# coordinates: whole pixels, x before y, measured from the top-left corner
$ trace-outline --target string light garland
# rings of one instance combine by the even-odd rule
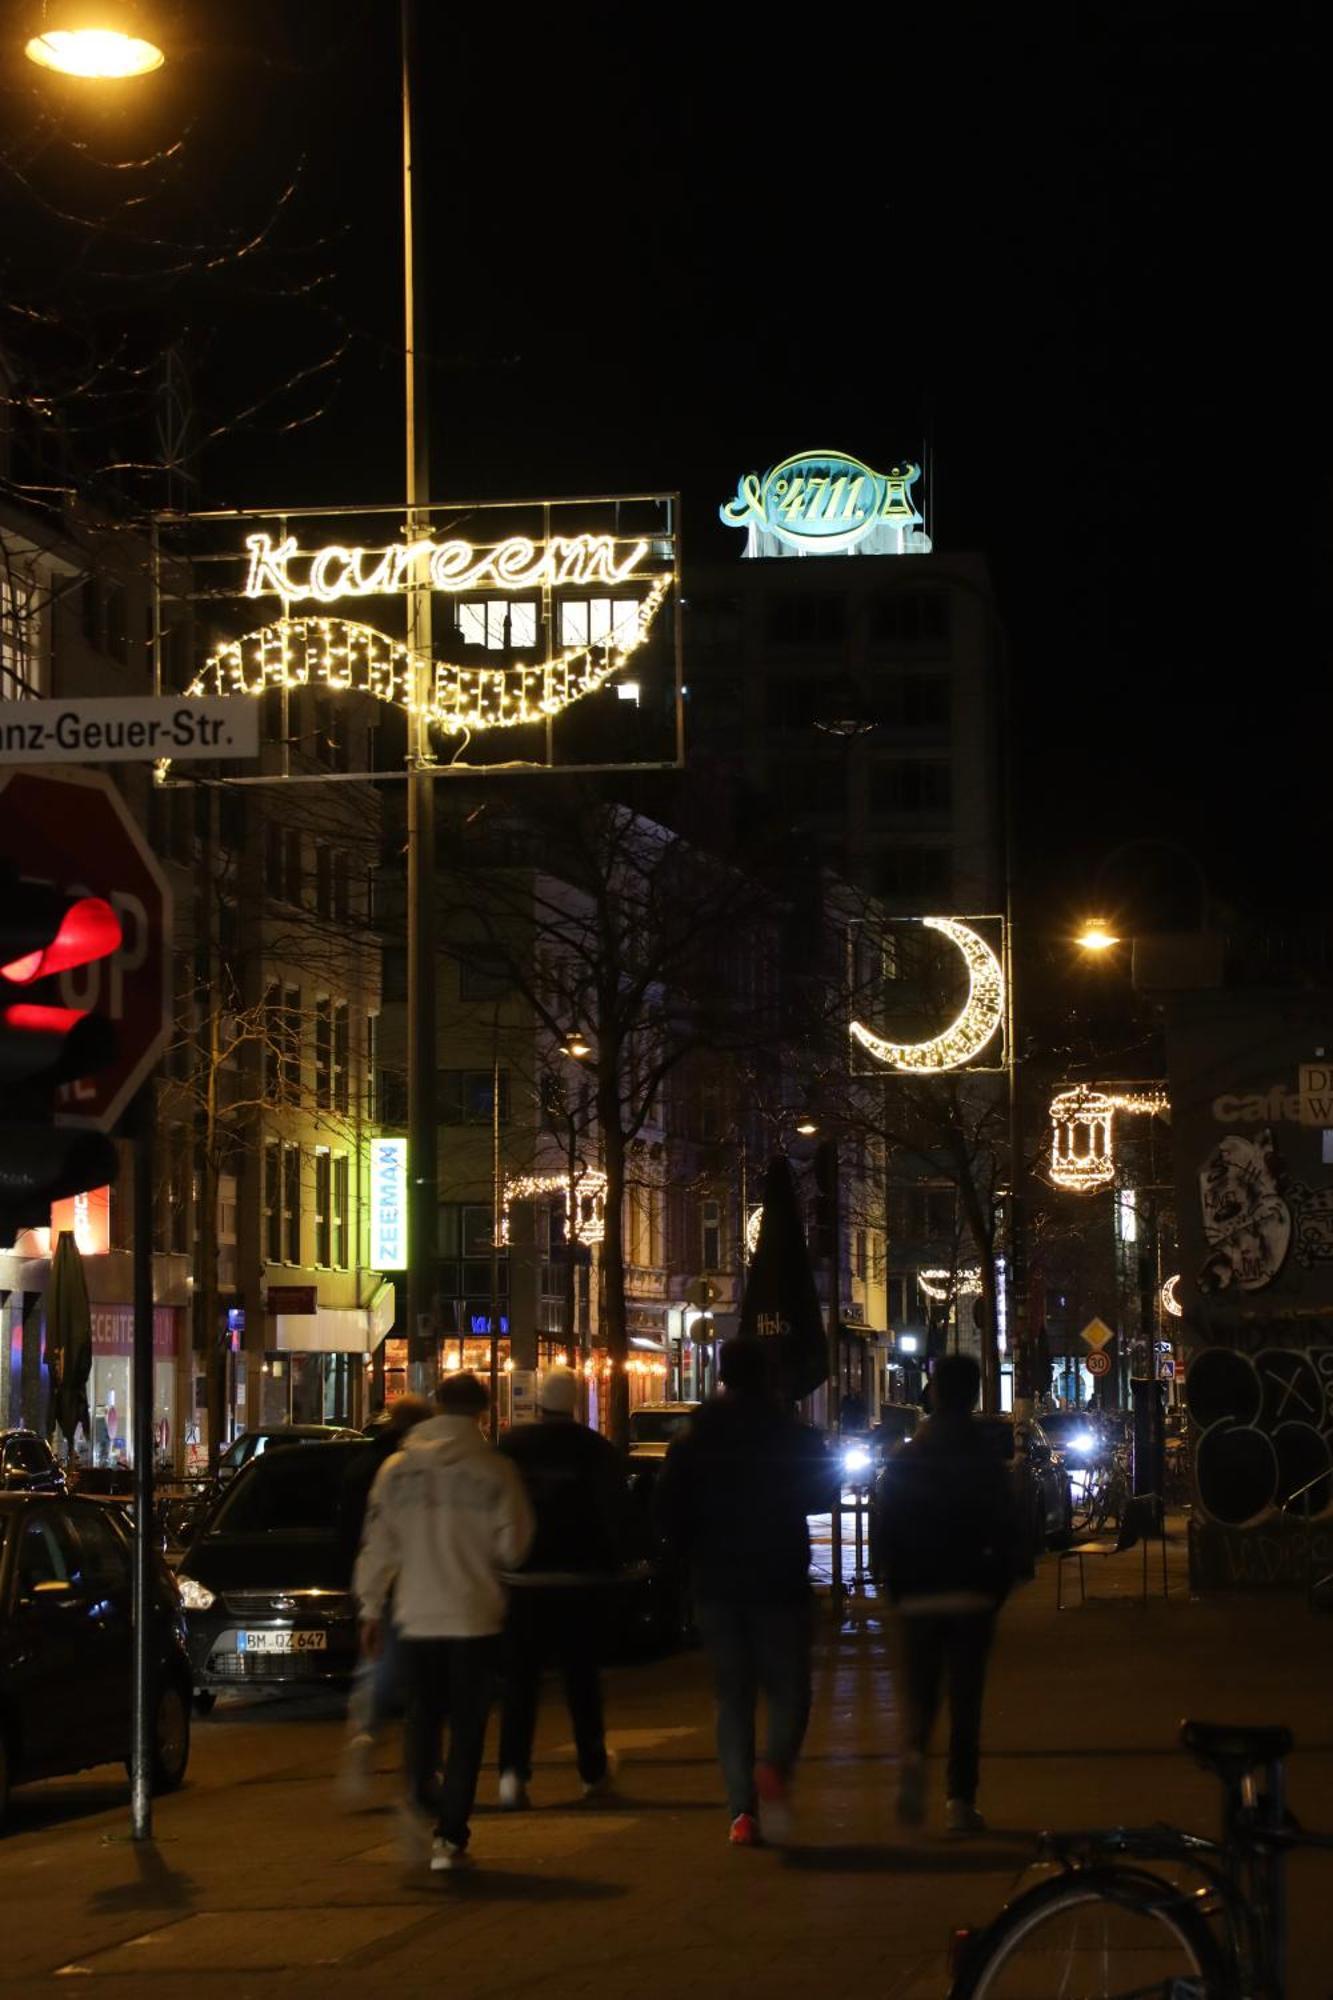
[[[1001,965],[993,950],[973,928],[955,918],[929,917],[919,919],[925,927],[947,938],[958,949],[968,967],[969,991],[962,1009],[946,1031],[926,1041],[912,1044],[894,1043],[877,1035],[859,1021],[849,1023],[849,1034],[880,1062],[890,1068],[912,1072],[944,1072],[962,1068],[972,1061],[995,1035],[1004,1018],[1005,982]]]
[[[926,1297],[935,1302],[946,1302],[957,1293],[967,1293],[979,1290],[981,1282],[981,1269],[979,1265],[961,1266],[955,1271],[942,1267],[933,1267],[917,1270],[917,1284]]]
[[[457,592],[481,588],[517,592],[539,587],[623,585],[634,576],[651,545],[643,538],[626,543],[610,535],[554,536],[540,543],[523,536],[511,536],[495,544],[478,544],[456,537],[439,543],[429,537],[372,548],[331,544],[310,551],[301,549],[294,535],[277,543],[265,533],[245,537],[251,560],[243,593],[248,599],[273,594],[290,604],[312,598],[323,603],[370,596],[404,594],[418,584],[427,584],[432,591]]]
[[[1120,1091],[1092,1086],[1082,1086],[1058,1093],[1050,1103],[1052,1127],[1050,1177],[1052,1184],[1067,1191],[1088,1194],[1111,1184],[1115,1180],[1114,1113],[1160,1116],[1170,1112],[1170,1097],[1165,1090],[1154,1086]]]
[[[185,693],[191,696],[260,696],[274,689],[292,691],[313,686],[361,693],[425,716],[430,724],[448,735],[460,735],[523,726],[557,715],[616,675],[645,642],[670,585],[670,577],[659,576],[630,614],[617,620],[605,638],[569,648],[544,662],[518,662],[502,667],[432,662],[424,690],[419,692],[410,649],[375,627],[334,617],[284,618],[216,649]]]
[[[578,1218],[577,1239],[587,1245],[604,1241],[607,1176],[602,1170],[583,1167],[573,1180],[573,1206]],[[511,1203],[561,1193],[568,1199],[570,1191],[570,1175],[563,1173],[507,1175],[504,1182],[500,1242],[509,1243],[509,1216]]]

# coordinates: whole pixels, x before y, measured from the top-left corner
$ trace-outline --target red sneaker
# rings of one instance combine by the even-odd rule
[[[734,1818],[730,1826],[729,1837],[730,1844],[745,1847],[752,1847],[760,1844],[760,1831],[755,1817],[748,1813],[741,1813]]]
[[[758,1803],[758,1816],[761,1835],[766,1844],[783,1845],[791,1838],[792,1818],[789,1781],[776,1765],[762,1761],[756,1768],[755,1781]]]

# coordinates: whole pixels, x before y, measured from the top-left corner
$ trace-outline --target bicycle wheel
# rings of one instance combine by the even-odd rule
[[[1150,2000],[1225,2000],[1231,1990],[1223,1955],[1214,1934],[1185,1901],[1177,1901],[1171,1885],[1144,1872],[1109,1867],[1081,1870],[1045,1881],[1018,1898],[972,1943],[949,2000]]]

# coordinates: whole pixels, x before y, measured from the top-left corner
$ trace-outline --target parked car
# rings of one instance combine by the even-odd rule
[[[700,1406],[697,1401],[661,1401],[642,1403],[629,1412],[629,1451],[631,1459],[649,1457],[664,1459],[671,1442],[685,1427],[694,1413]]]
[[[0,1820],[13,1785],[68,1773],[130,1756],[132,1723],[132,1552],[129,1528],[120,1509],[92,1499],[13,1491],[0,1494]],[[154,1785],[161,1791],[180,1786],[188,1765],[191,1678],[180,1599],[168,1569],[159,1562],[154,1602],[155,1704],[152,1733]]]
[[[347,1441],[361,1438],[364,1434],[348,1426],[317,1424],[303,1424],[271,1427],[242,1432],[221,1456],[218,1469],[219,1480],[224,1483],[232,1480],[243,1467],[269,1450],[282,1446]]]
[[[1020,1521],[1028,1530],[1031,1548],[1037,1552],[1068,1540],[1072,1529],[1072,1500],[1069,1474],[1039,1422],[1030,1419],[1016,1425],[1011,1415],[989,1414],[978,1416],[973,1420],[984,1426],[1001,1458],[1011,1467]]]
[[[0,1431],[0,1492],[21,1491],[64,1493],[65,1488],[64,1476],[46,1440],[33,1431],[17,1428]]]
[[[186,1613],[196,1705],[206,1712],[219,1689],[247,1685],[300,1688],[349,1682],[355,1669],[358,1632],[351,1580],[365,1497],[360,1461],[377,1450],[371,1440],[355,1435],[326,1443],[319,1451],[273,1449],[256,1456],[236,1475],[205,1520],[176,1572]]]

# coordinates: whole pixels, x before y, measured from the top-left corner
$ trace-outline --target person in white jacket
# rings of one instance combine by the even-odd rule
[[[353,1583],[361,1614],[363,1647],[370,1657],[378,1650],[381,1611],[392,1588],[407,1703],[405,1742],[409,1829],[422,1859],[433,1821],[429,1866],[434,1872],[466,1865],[472,1811],[498,1672],[499,1639],[506,1617],[506,1590],[500,1574],[521,1564],[533,1536],[533,1515],[515,1466],[489,1446],[477,1423],[488,1406],[487,1391],[473,1374],[445,1375],[434,1394],[440,1414],[418,1424],[379,1473],[372,1488]],[[437,1780],[445,1715],[451,1732],[442,1783]]]

